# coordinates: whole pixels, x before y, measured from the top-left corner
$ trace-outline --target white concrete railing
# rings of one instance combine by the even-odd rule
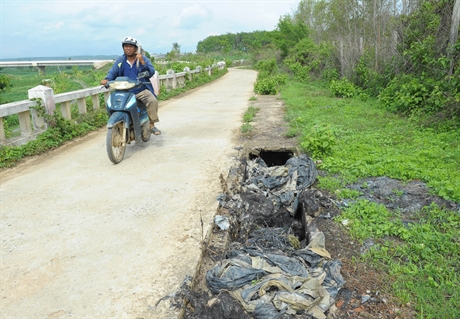
[[[19,101],[0,105],[0,145],[21,145],[34,138],[43,131],[46,127],[44,119],[38,115],[34,108],[38,105],[36,101],[31,99],[40,99],[41,104],[50,115],[54,112],[56,104],[60,103],[62,116],[69,121],[71,118],[71,103],[77,102],[79,113],[83,114],[87,112],[86,98],[91,96],[94,110],[100,109],[99,95],[104,93],[104,99],[106,102],[111,90],[101,86],[90,88],[54,95],[53,89],[47,86],[40,85],[27,91],[30,100]],[[182,72],[176,73],[172,70],[168,70],[166,75],[158,75],[159,87],[168,91],[176,88],[185,86],[186,77],[192,78],[194,73],[195,74],[205,71],[211,76],[212,70],[216,68],[220,70],[225,68],[225,62],[218,62],[218,63],[203,69],[200,65],[194,71],[187,67]],[[3,117],[18,113],[21,136],[7,141],[6,134],[3,122]]]

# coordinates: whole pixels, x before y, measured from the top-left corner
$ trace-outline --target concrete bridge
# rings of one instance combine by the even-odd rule
[[[44,75],[46,66],[92,66],[96,68],[100,68],[107,63],[112,63],[114,60],[47,60],[43,61],[12,61],[0,62],[0,67],[37,67],[40,73]]]
[[[104,95],[106,101],[111,91],[101,86],[100,86],[69,92],[57,94],[55,96],[53,89],[46,86],[40,85],[27,91],[30,100],[19,101],[0,105],[0,145],[19,145],[24,144],[28,141],[37,137],[46,127],[44,119],[39,116],[34,108],[37,104],[36,98],[41,99],[41,103],[50,115],[55,109],[57,104],[60,104],[63,117],[69,121],[71,118],[71,104],[76,103],[80,114],[87,113],[87,98],[91,97],[93,109],[100,109],[100,94]],[[197,74],[204,72],[211,75],[213,69],[225,69],[225,62],[219,62],[213,65],[203,68],[198,65],[194,71],[187,67],[183,71],[177,73],[172,70],[168,70],[167,74],[161,75],[157,73],[153,84],[159,88],[168,91],[176,88],[185,86],[186,78],[190,79]],[[21,133],[19,137],[7,139],[7,134],[3,122],[3,118],[14,114],[18,114],[20,129]]]

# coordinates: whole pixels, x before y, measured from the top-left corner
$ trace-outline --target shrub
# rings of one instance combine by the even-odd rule
[[[332,154],[333,147],[336,143],[335,135],[333,131],[330,126],[314,125],[310,130],[305,136],[303,141],[301,144],[302,147],[312,154],[313,157],[319,157]]]
[[[392,112],[399,112],[407,114],[420,113],[434,114],[448,104],[447,96],[442,88],[445,85],[430,78],[421,78],[409,75],[403,75],[394,78],[384,90],[380,93],[379,98],[383,103],[386,109]]]
[[[333,80],[338,80],[340,77],[339,73],[336,68],[332,67],[327,67],[323,72],[321,75],[321,76],[325,81],[329,82]]]
[[[364,54],[360,59],[357,65],[354,70],[354,76],[352,80],[354,84],[369,94],[376,97],[383,88],[387,83],[385,75],[381,75],[371,66],[372,60],[369,56],[369,54]]]
[[[278,73],[278,69],[276,61],[276,59],[272,58],[273,59],[262,60],[258,61],[254,66],[257,71],[258,69],[258,77],[262,77],[264,78]]]
[[[293,73],[300,81],[305,83],[306,82],[310,80],[310,73],[311,69],[310,66],[306,65],[302,65],[300,62],[289,63],[289,67]]]
[[[279,75],[260,78],[257,79],[255,86],[255,92],[262,95],[276,95],[278,92],[278,86],[285,83],[287,79],[287,77],[288,76],[279,74]]]
[[[355,85],[345,78],[338,80],[332,80],[329,87],[334,96],[342,98],[349,98],[354,97],[357,93],[357,88],[354,86]]]

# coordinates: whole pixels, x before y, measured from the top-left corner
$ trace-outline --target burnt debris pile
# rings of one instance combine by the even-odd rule
[[[206,272],[206,285],[209,297],[205,306],[196,307],[197,300],[193,301],[195,312],[186,314],[186,318],[252,318],[261,319],[284,318],[325,318],[335,302],[335,298],[345,282],[340,274],[341,264],[339,260],[333,260],[326,249],[324,235],[316,226],[314,217],[327,212],[333,206],[321,193],[311,187],[316,180],[317,174],[314,162],[304,155],[288,159],[284,165],[268,167],[262,159],[257,157],[252,160],[241,159],[231,170],[227,179],[222,179],[224,192],[219,198],[220,208],[215,220],[214,232],[228,232],[229,242],[218,261],[214,256],[214,263]],[[199,307],[200,313],[196,312]]]

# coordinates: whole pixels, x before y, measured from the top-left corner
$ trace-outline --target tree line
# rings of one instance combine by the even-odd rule
[[[281,17],[275,30],[210,36],[197,44],[197,53],[241,51],[250,53],[256,58],[274,58],[289,72],[303,81],[307,81],[313,77],[321,77],[340,85],[353,85],[359,93],[379,97],[388,110],[414,115],[428,115],[456,121],[460,118],[460,44],[459,40],[460,0],[302,0],[293,13]],[[272,52],[272,56],[267,56],[267,52]]]
[[[227,53],[233,50],[245,52],[252,52],[256,50],[267,46],[273,43],[273,32],[267,31],[256,31],[252,32],[245,32],[233,34],[231,32],[224,35],[210,36],[203,40],[198,42],[197,47],[197,52],[205,54],[215,52],[222,52]]]

